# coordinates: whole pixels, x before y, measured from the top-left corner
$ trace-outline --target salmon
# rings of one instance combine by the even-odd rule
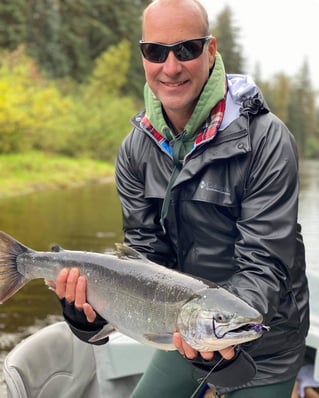
[[[54,281],[61,269],[78,267],[87,280],[87,300],[93,307],[108,323],[100,333],[92,338],[92,342],[103,338],[114,330],[118,331],[144,344],[164,350],[175,350],[172,340],[173,332],[178,331],[185,341],[198,351],[216,351],[232,345],[236,345],[259,338],[269,328],[263,324],[263,317],[259,312],[233,293],[210,281],[197,278],[162,266],[151,261],[130,247],[117,243],[115,251],[107,253],[66,250],[56,246],[53,251],[37,251],[29,248],[0,230],[0,303],[3,303],[31,280],[41,278]]]

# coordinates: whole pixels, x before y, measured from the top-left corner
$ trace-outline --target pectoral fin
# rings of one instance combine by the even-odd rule
[[[159,344],[163,344],[167,345],[168,344],[172,344],[173,339],[173,335],[172,333],[168,333],[156,334],[146,333],[145,335],[144,333],[144,338],[149,341],[155,343]]]
[[[89,339],[89,342],[92,343],[96,342],[103,339],[107,337],[113,332],[115,331],[115,329],[112,325],[108,324],[104,326],[102,330],[99,331],[99,332]]]

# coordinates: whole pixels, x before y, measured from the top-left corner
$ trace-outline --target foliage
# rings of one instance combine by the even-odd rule
[[[23,46],[11,54],[3,54],[0,74],[0,153],[20,152],[34,149],[74,156],[85,156],[98,159],[113,161],[119,144],[130,129],[129,120],[135,112],[132,100],[127,97],[120,97],[118,93],[126,82],[129,58],[128,42],[121,42],[118,47],[111,47],[109,52],[103,53],[97,63],[90,82],[67,94],[61,92],[53,80],[45,78],[32,59],[26,56]],[[125,47],[126,61],[119,66],[116,62]],[[112,68],[112,72],[107,76],[100,72]]]
[[[13,51],[2,50],[0,54],[0,154],[37,150],[77,157],[81,156],[113,161],[119,144],[130,129],[129,120],[136,111],[136,97],[131,94],[143,89],[144,75],[140,69],[140,55],[136,44],[140,34],[140,13],[147,0],[124,0],[117,2],[106,0],[38,0],[3,0],[0,5],[0,27],[8,23],[8,28],[1,31],[0,44],[6,48],[17,48]],[[319,157],[319,112],[314,91],[310,81],[308,65],[306,61],[297,75],[292,78],[280,72],[268,81],[261,81],[260,72],[256,69],[256,79],[272,111],[284,121],[295,136],[301,156]],[[233,25],[231,10],[227,6],[217,18],[213,32],[217,37],[219,50],[223,56],[227,72],[243,73],[242,49],[238,43],[239,29]]]
[[[13,50],[20,44],[24,42],[27,35],[27,14],[28,4],[27,0],[2,0],[0,4],[0,48],[5,48],[9,50]]]
[[[288,111],[291,94],[290,79],[286,75],[282,73],[277,73],[274,77],[272,81],[271,88],[271,92],[272,98],[271,100],[273,109],[276,109],[276,114],[286,125],[288,122]]]
[[[0,67],[0,153],[17,152],[30,149],[40,140],[44,132],[59,127],[57,126],[53,127],[52,121],[55,117],[66,113],[69,106],[69,102],[67,98],[63,98],[53,83],[43,78],[34,61],[25,55],[24,47],[20,46],[17,50],[10,54],[2,53],[2,63]]]
[[[125,92],[142,97],[144,78],[137,44],[141,34],[140,18],[142,10],[150,0],[120,0],[115,2],[111,0],[9,0],[2,0],[0,6],[0,47],[13,51],[20,43],[25,43],[28,53],[51,78],[60,78],[71,77],[79,82],[84,82],[92,72],[95,59],[113,45],[124,39],[130,41],[135,50],[130,59],[128,77],[128,83],[125,87]]]
[[[318,138],[318,126],[316,118],[315,99],[315,94],[311,86],[309,68],[306,61],[301,67],[299,72],[292,83],[292,88],[290,97],[289,116],[287,124],[295,136],[301,156],[306,156],[307,151],[309,154],[309,143],[314,143]]]
[[[0,155],[0,183],[1,185],[0,198],[4,196],[10,196],[32,192],[35,188],[40,189],[51,189],[68,187],[73,186],[87,182],[93,182],[112,177],[115,169],[110,165],[104,162],[83,158],[81,160],[35,151],[16,154],[12,154]]]
[[[91,76],[88,89],[89,95],[93,94],[94,98],[99,93],[107,93],[108,95],[119,96],[123,87],[127,84],[127,76],[129,68],[130,58],[131,53],[130,48],[131,46],[129,40],[123,40],[116,46],[110,46],[108,50],[101,54],[95,61],[95,67]]]
[[[319,157],[319,129],[318,110],[316,107],[316,94],[312,88],[307,62],[305,62],[300,69],[297,75],[292,78],[282,73],[275,74],[270,81],[266,82],[259,80],[257,82],[261,89],[271,110],[286,124],[294,136],[298,147],[300,157]]]
[[[244,62],[242,54],[242,49],[239,43],[239,28],[233,24],[233,15],[230,7],[226,6],[218,16],[212,28],[212,34],[216,36],[217,40],[217,50],[221,53],[227,73],[243,73],[244,66]]]

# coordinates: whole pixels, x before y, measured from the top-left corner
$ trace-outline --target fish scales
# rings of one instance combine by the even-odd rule
[[[17,258],[18,271],[29,279],[40,278],[55,279],[59,271],[63,268],[79,267],[81,273],[87,277],[88,283],[87,297],[89,302],[93,304],[97,312],[111,323],[114,327],[122,330],[122,332],[147,344],[147,339],[141,337],[144,333],[151,334],[166,334],[167,330],[174,331],[179,308],[187,301],[208,286],[200,280],[184,275],[150,262],[103,254],[63,250],[57,253],[45,252],[32,252],[20,254]]]
[[[65,250],[58,248],[51,252],[41,252],[30,249],[0,230],[0,302],[4,301],[30,280],[40,278],[55,280],[57,275],[62,268],[78,267],[87,280],[87,300],[103,318],[110,322],[106,329],[94,337],[94,341],[103,337],[110,332],[110,324],[116,329],[140,342],[165,350],[173,350],[172,338],[174,331],[179,331],[185,340],[196,349],[203,351],[218,350],[230,345],[252,340],[261,336],[267,328],[262,325],[262,317],[258,311],[230,292],[209,281],[202,280],[153,263],[131,248],[119,244],[115,253],[99,253]]]

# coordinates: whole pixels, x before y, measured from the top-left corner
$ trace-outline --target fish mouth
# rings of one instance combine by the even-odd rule
[[[230,326],[220,325],[213,319],[213,330],[214,334],[217,339],[221,339],[225,337],[235,336],[242,335],[253,335],[251,334],[260,335],[265,332],[270,330],[269,326],[259,323],[246,323],[234,326],[235,327],[230,328]]]

